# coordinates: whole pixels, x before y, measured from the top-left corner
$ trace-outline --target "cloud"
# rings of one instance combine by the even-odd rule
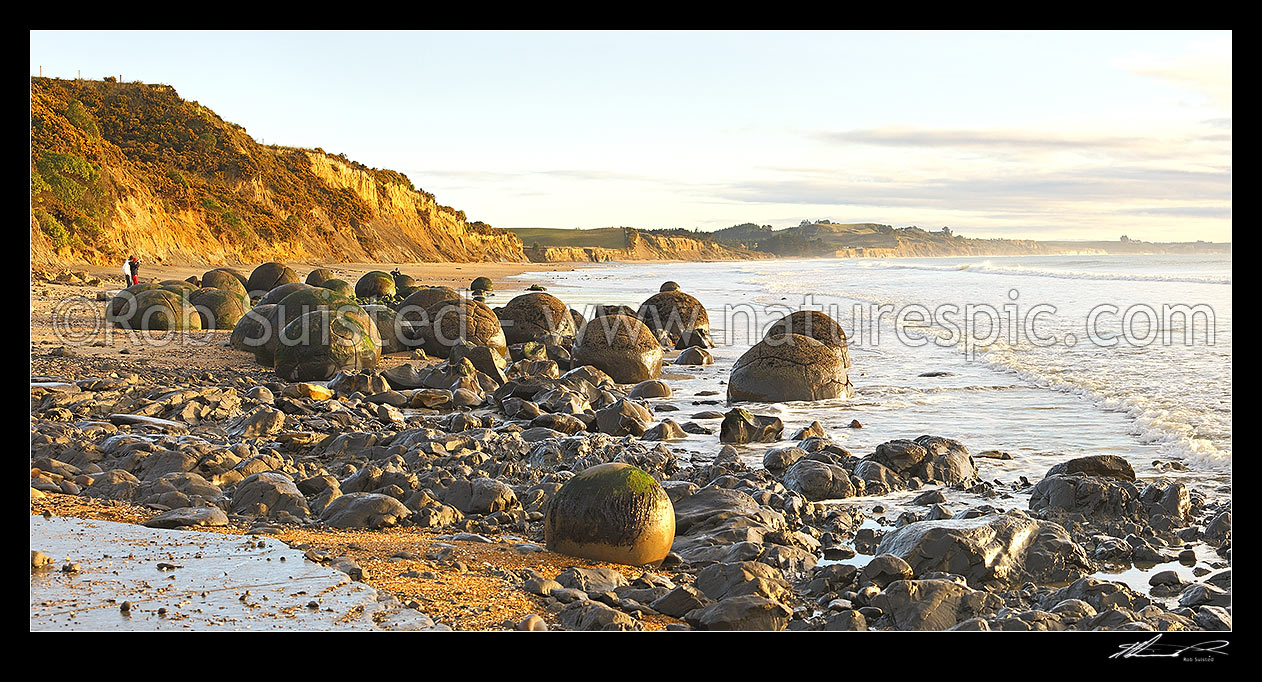
[[[813,135],[816,139],[837,144],[860,144],[897,147],[1004,148],[1046,150],[1121,148],[1137,148],[1152,144],[1151,140],[1138,137],[1087,135],[1075,136],[1049,132],[1009,130],[928,129],[894,127],[834,132],[820,132]]]
[[[1179,88],[1195,91],[1209,98],[1212,103],[1229,111],[1232,105],[1232,35],[1228,33],[1212,39],[1197,42],[1185,47],[1186,53],[1176,56],[1160,56],[1147,53],[1134,53],[1115,63],[1118,67],[1140,76],[1160,80]]]

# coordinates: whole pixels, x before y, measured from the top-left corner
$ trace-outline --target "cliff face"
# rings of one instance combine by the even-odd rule
[[[31,258],[35,264],[112,263],[134,254],[149,262],[219,264],[281,260],[413,262],[420,261],[526,261],[521,242],[514,234],[467,220],[463,212],[438,204],[433,195],[414,188],[403,174],[371,168],[322,151],[258,145],[243,128],[223,121],[203,106],[183,100],[169,86],[35,78],[31,84]]]

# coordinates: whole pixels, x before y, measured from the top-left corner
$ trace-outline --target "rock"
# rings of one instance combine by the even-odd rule
[[[356,306],[345,306],[336,310],[316,310],[299,317],[284,328],[275,355],[275,367],[278,375],[290,381],[315,381],[332,379],[339,371],[370,369],[376,367],[381,357],[381,342],[373,321]]]
[[[944,630],[970,619],[980,617],[1003,606],[1002,600],[996,595],[973,590],[956,582],[943,579],[925,580],[900,580],[891,583],[872,599],[872,605],[880,609],[897,630]]]
[[[474,292],[489,292],[494,291],[494,282],[489,278],[484,276],[480,276],[471,281],[470,290]]]
[[[244,314],[238,321],[234,327],[230,338],[230,345],[238,351],[253,352],[257,349],[264,347],[275,333],[269,325],[269,320],[274,310],[274,305],[259,305]]]
[[[828,617],[823,630],[830,631],[865,631],[868,629],[866,619],[859,611],[848,609],[834,614]]]
[[[1045,477],[1056,476],[1067,476],[1077,474],[1115,479],[1134,483],[1136,477],[1133,467],[1124,458],[1114,455],[1093,455],[1074,459],[1055,465],[1049,469]]]
[[[522,631],[548,631],[548,627],[545,621],[538,614],[530,614],[515,624],[515,630]]]
[[[186,296],[163,288],[154,288],[132,293],[128,290],[124,290],[109,303],[110,318],[116,326],[127,329],[158,331],[197,331],[202,329],[201,317]]]
[[[413,513],[397,499],[388,495],[373,493],[354,492],[339,496],[326,506],[320,516],[320,520],[328,526],[336,528],[362,528],[371,529],[394,526],[401,520],[409,517]]]
[[[309,272],[305,279],[305,283],[311,286],[319,287],[328,280],[336,278],[336,274],[333,270],[324,268],[319,268]]]
[[[635,385],[628,394],[627,398],[638,399],[665,398],[671,397],[673,393],[670,387],[666,382],[654,379],[641,382]]]
[[[319,402],[333,398],[336,393],[328,387],[318,384],[307,382],[299,382],[286,386],[282,393],[283,396],[310,400]]]
[[[854,392],[847,375],[848,369],[843,361],[833,349],[809,337],[795,334],[786,334],[766,338],[755,345],[737,360],[732,369],[727,388],[728,402],[754,401],[763,402],[813,401],[842,397],[852,397]]]
[[[651,331],[638,319],[622,315],[606,315],[596,317],[579,330],[573,350],[573,361],[575,365],[591,365],[606,373],[617,383],[636,383],[659,378],[663,354]]]
[[[739,408],[734,408],[724,415],[720,430],[720,442],[741,444],[753,442],[773,442],[779,440],[783,433],[783,423],[779,418],[768,416],[758,416],[746,410]]]
[[[380,271],[370,271],[359,278],[355,286],[355,294],[359,299],[382,298],[394,296],[396,292],[396,287],[394,279],[388,272]]]
[[[480,302],[462,299],[440,301],[425,311],[428,323],[419,328],[419,339],[427,354],[447,359],[453,346],[461,342],[473,346],[488,346],[504,358],[508,356],[506,339],[498,318],[490,308]]]
[[[1136,518],[1140,510],[1139,493],[1131,483],[1110,478],[1079,475],[1050,475],[1037,483],[1032,490],[1029,505],[1031,510],[1043,512],[1054,516],[1072,514],[1080,514],[1089,519],[1098,520]]]
[[[582,631],[618,631],[639,630],[643,628],[635,620],[628,615],[599,602],[591,601],[575,601],[560,612],[558,618],[563,626],[569,630]]]
[[[241,438],[262,438],[280,432],[284,428],[286,415],[278,409],[261,406],[227,424],[226,429],[231,435]]]
[[[1232,605],[1231,593],[1211,584],[1203,583],[1192,583],[1185,588],[1180,595],[1178,602],[1179,606],[1188,607],[1208,606],[1223,607],[1228,607]]]
[[[1091,568],[1083,549],[1072,542],[1067,532],[1057,524],[1013,515],[991,515],[974,518],[915,522],[886,534],[876,549],[877,554],[892,554],[908,562],[917,577],[934,571],[964,576],[970,585],[980,586],[989,583],[1010,584],[1030,580],[1037,582],[1063,582],[1074,579]]]
[[[563,336],[573,336],[577,333],[568,307],[556,297],[546,293],[537,292],[520,295],[512,299],[497,313],[508,344],[522,343],[535,340],[542,336],[554,333]]]
[[[609,463],[588,468],[565,483],[549,502],[544,522],[548,550],[571,556],[631,565],[659,565],[669,552],[675,535],[675,518],[673,505],[659,483],[643,470],[623,463]]]
[[[786,334],[797,334],[812,338],[834,350],[842,361],[844,370],[851,367],[846,336],[841,327],[827,314],[817,311],[804,310],[791,313],[773,324],[764,335],[764,340]]]
[[[754,594],[729,598],[689,613],[686,617],[687,623],[700,630],[764,630],[777,631],[784,630],[792,613],[787,607],[780,603]]]
[[[1194,618],[1195,624],[1202,629],[1212,631],[1228,631],[1232,629],[1232,621],[1231,612],[1225,608],[1218,606],[1206,605],[1197,608]]]
[[[200,329],[234,329],[236,325],[250,308],[248,299],[245,295],[214,288],[204,288],[193,292],[188,299],[200,319]]]
[[[685,349],[675,358],[674,364],[678,365],[693,366],[702,366],[715,364],[712,354],[705,349],[699,346],[693,346]]]
[[[660,330],[665,332],[669,345],[675,346],[682,340],[696,340],[692,332],[700,332],[707,342],[700,344],[686,344],[683,348],[693,345],[705,345],[708,341],[710,327],[707,313],[703,305],[695,298],[680,290],[660,292],[646,300],[636,312],[636,317],[642,321],[654,335]]]
[[[267,471],[250,475],[238,484],[232,494],[231,512],[238,514],[243,514],[273,519],[286,515],[299,519],[308,517],[308,507],[305,499],[289,476],[278,472]]]
[[[763,460],[763,467],[774,474],[779,474],[792,465],[807,454],[802,448],[791,446],[769,449],[764,455]]]
[[[408,352],[410,340],[405,334],[402,322],[394,310],[383,304],[362,305],[362,310],[368,315],[373,322],[381,342],[381,354],[389,354]]]
[[[790,587],[779,570],[764,563],[748,561],[719,563],[709,566],[698,573],[694,586],[708,598],[715,601],[746,595],[754,595],[780,601],[787,599],[791,594]]]
[[[313,291],[317,288],[301,283],[295,282],[276,286],[262,295],[258,302],[258,306],[269,305],[278,305],[287,297],[295,293],[303,291]],[[251,296],[257,296],[257,292],[252,292]]]
[[[680,290],[680,286],[676,282],[672,281],[666,281],[659,287],[659,292],[676,291]]]
[[[227,526],[229,522],[227,515],[217,507],[184,507],[170,510],[152,518],[142,524],[147,527],[168,529],[190,527],[218,527]]]
[[[694,609],[703,608],[712,602],[693,585],[683,585],[675,588],[663,596],[655,600],[649,605],[654,611],[676,618],[681,618],[686,614]]]
[[[786,488],[800,493],[807,499],[813,501],[844,498],[854,496],[856,491],[850,479],[849,473],[841,467],[811,459],[799,459],[784,472],[784,484]]]
[[[604,408],[597,411],[595,424],[600,432],[617,436],[627,435],[642,436],[646,431],[648,426],[652,421],[652,414],[640,404],[627,399],[620,399]]]
[[[645,431],[642,437],[644,440],[655,441],[676,440],[688,437],[686,431],[677,423],[669,419],[664,419],[663,421]]]
[[[296,271],[280,263],[274,262],[269,262],[256,267],[250,275],[246,283],[246,288],[251,297],[261,296],[279,286],[292,283],[298,283],[300,279]]]
[[[614,591],[629,584],[626,578],[618,571],[606,568],[594,568],[572,567],[557,575],[556,581],[561,587],[579,590],[588,594],[601,594]]]
[[[896,555],[888,554],[880,554],[872,559],[863,569],[860,574],[860,585],[871,584],[883,589],[891,583],[897,580],[910,580],[913,576],[913,568]]]
[[[822,425],[817,421],[813,421],[809,426],[801,428],[790,438],[793,440],[802,440],[814,437],[825,438],[826,434]]]

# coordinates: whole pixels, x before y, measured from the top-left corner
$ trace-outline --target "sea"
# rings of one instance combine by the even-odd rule
[[[1232,265],[1230,253],[1209,255],[1099,255],[882,259],[820,259],[690,263],[626,263],[518,275],[522,288],[538,283],[589,319],[596,304],[639,305],[670,280],[705,304],[711,324],[715,365],[700,367],[664,365],[663,374],[675,393],[656,414],[683,423],[702,410],[726,410],[726,382],[731,367],[777,320],[796,309],[828,312],[846,331],[850,346],[853,398],[776,404],[742,404],[756,413],[780,416],[786,435],[817,420],[831,437],[856,455],[866,455],[882,442],[931,434],[960,440],[972,453],[1006,452],[1012,459],[978,459],[984,478],[1000,482],[1037,481],[1056,463],[1087,454],[1113,454],[1128,459],[1142,479],[1181,479],[1209,498],[1230,495],[1232,460]],[[717,420],[697,422],[716,431],[670,444],[698,463],[718,454]],[[743,459],[758,467],[767,444],[739,447]],[[505,291],[489,304],[500,305],[517,292]]]

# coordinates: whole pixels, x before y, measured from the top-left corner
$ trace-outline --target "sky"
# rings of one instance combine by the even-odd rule
[[[373,167],[398,170],[441,202],[498,227],[603,227],[716,229],[747,222],[788,228],[805,219],[943,228],[971,237],[1176,241],[1231,241],[1231,32],[692,32],[322,32],[31,31],[30,75],[166,83],[268,144],[325,149]]]

